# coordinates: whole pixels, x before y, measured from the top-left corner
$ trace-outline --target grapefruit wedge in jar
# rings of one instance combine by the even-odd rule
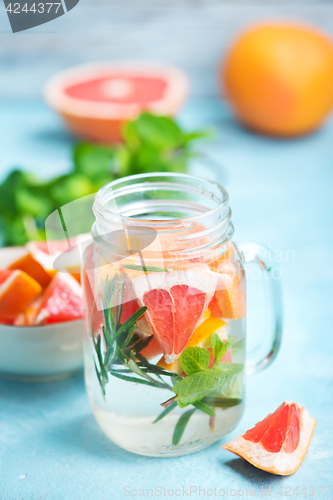
[[[169,364],[177,359],[188,343],[194,331],[202,319],[210,301],[213,296],[218,278],[210,271],[207,265],[203,264],[184,269],[179,269],[163,271],[163,279],[162,284],[160,273],[155,272],[149,274],[124,268],[131,282],[140,305],[148,307],[146,313],[152,332],[159,343],[166,360]]]
[[[243,435],[223,446],[223,448],[232,452],[245,459],[257,468],[279,475],[292,475],[301,465],[307,452],[316,424],[316,422],[305,408],[294,403],[283,402],[273,414],[269,414],[266,418],[257,424]]]
[[[60,113],[69,129],[76,136],[99,142],[117,142],[122,140],[121,128],[123,124],[134,119],[143,111],[148,111],[158,115],[171,116],[177,113],[187,97],[189,85],[187,77],[180,69],[167,65],[144,62],[112,62],[89,64],[73,68],[55,76],[47,83],[44,92],[46,100],[51,107]]]

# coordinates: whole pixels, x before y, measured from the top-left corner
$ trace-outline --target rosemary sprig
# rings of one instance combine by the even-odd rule
[[[182,414],[179,419],[175,427],[173,435],[172,443],[175,447],[176,446],[178,445],[182,437],[186,427],[191,417],[196,410],[196,408],[189,410]]]
[[[98,361],[99,370],[95,362],[96,373],[102,390],[103,397],[105,394],[105,386],[109,380],[108,374],[117,378],[131,382],[147,385],[153,387],[172,391],[172,386],[165,382],[161,377],[163,375],[170,376],[174,375],[166,370],[151,364],[140,353],[152,339],[143,339],[135,334],[136,322],[145,314],[147,307],[145,306],[140,308],[129,318],[121,325],[122,302],[124,295],[124,283],[120,277],[116,274],[112,280],[106,279],[104,297],[100,297],[103,308],[104,321],[105,325],[101,328],[106,349],[103,357],[101,346],[101,334],[97,335],[96,339],[92,332],[93,343]],[[126,369],[119,369],[122,365]]]
[[[123,268],[132,270],[136,270],[144,272],[170,272],[170,270],[166,268],[162,268],[153,266],[145,266],[137,265],[123,264]]]

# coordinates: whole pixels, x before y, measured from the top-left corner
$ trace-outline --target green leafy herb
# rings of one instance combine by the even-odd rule
[[[186,427],[191,417],[196,410],[196,408],[194,408],[183,413],[180,417],[175,427],[173,436],[172,443],[174,446],[178,445],[182,437]]]
[[[212,417],[215,417],[215,411],[212,407],[201,400],[202,401],[197,401],[194,405],[196,408],[206,413]]]
[[[222,390],[224,384],[228,383],[228,377],[236,374],[243,370],[243,365],[240,365],[225,363],[225,365],[229,365],[227,368],[220,366],[216,368],[201,370],[193,374],[178,381],[173,389],[177,396],[177,402],[180,407],[184,407],[201,400],[213,392],[217,392]]]
[[[202,401],[211,407],[226,409],[231,407],[240,405],[242,403],[242,399],[240,398],[225,398],[218,396],[220,395],[214,395],[216,396],[204,398]]]
[[[177,402],[173,402],[164,409],[161,413],[153,422],[154,423],[156,423],[162,419],[176,407],[177,407]]]
[[[223,343],[220,339],[217,333],[213,333],[212,337],[211,338],[211,345],[213,353],[215,359],[215,363],[218,363],[227,352],[233,343],[235,339],[231,338]]]
[[[199,347],[187,347],[182,353],[180,357],[181,364],[184,371],[187,375],[191,375],[197,372],[203,371],[208,368],[210,359],[210,352],[206,349]]]
[[[31,240],[45,240],[45,219],[55,210],[72,201],[95,192],[104,185],[119,177],[148,172],[186,172],[189,159],[195,155],[193,146],[197,140],[210,136],[205,132],[185,132],[172,118],[157,116],[148,113],[144,113],[134,121],[125,125],[123,132],[124,143],[120,145],[103,145],[80,142],[75,145],[73,151],[73,167],[69,173],[49,180],[44,180],[18,169],[12,171],[0,186],[0,220],[1,244],[6,245],[22,245]],[[80,232],[90,232],[90,222],[83,225]]]

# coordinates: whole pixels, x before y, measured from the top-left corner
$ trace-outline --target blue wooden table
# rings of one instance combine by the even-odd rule
[[[246,411],[242,421],[231,435],[200,453],[175,459],[161,459],[140,457],[121,450],[105,437],[94,420],[86,396],[82,374],[66,381],[51,384],[31,385],[0,379],[0,500],[115,500],[134,497],[145,498],[222,498],[222,491],[230,498],[262,498],[263,492],[276,500],[284,497],[299,498],[333,498],[333,490],[323,489],[319,497],[320,487],[333,484],[333,328],[333,237],[332,232],[333,210],[332,193],[333,171],[333,120],[329,121],[318,133],[302,139],[287,141],[264,138],[241,129],[233,120],[224,105],[214,100],[191,101],[181,115],[181,121],[191,127],[213,124],[219,132],[208,152],[222,165],[213,171],[202,170],[202,175],[211,175],[225,184],[229,192],[236,232],[235,239],[249,239],[264,242],[276,252],[272,254],[280,262],[284,292],[285,324],[282,347],[276,362],[265,371],[248,379]],[[306,407],[318,423],[308,453],[302,466],[292,477],[279,477],[260,471],[221,448],[221,444],[245,431],[279,406],[283,400],[292,400]],[[39,101],[0,103],[1,127],[0,175],[4,175],[12,166],[23,165],[49,176],[68,169],[72,141],[66,134],[57,118]],[[250,348],[256,342],[263,309],[254,295],[256,283],[249,285],[250,305],[249,324]]]

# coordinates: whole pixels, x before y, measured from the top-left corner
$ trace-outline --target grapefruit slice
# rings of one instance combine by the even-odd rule
[[[220,276],[216,291],[212,300],[209,306],[209,308],[213,314],[221,318],[235,320],[244,317],[246,313],[246,302],[245,293],[242,287],[241,275],[240,276],[238,270],[231,260],[225,259],[223,255],[222,258],[210,264],[210,268]]]
[[[106,280],[111,281],[117,273],[120,283],[124,290],[124,294],[122,297],[122,311],[120,319],[121,325],[126,321],[138,310],[140,306],[136,297],[131,280],[120,266],[120,263],[108,263],[99,255],[99,262],[101,266],[85,274],[85,276],[90,285],[87,282],[86,287],[89,287],[90,307],[93,312],[93,330],[95,334],[100,331],[104,323],[103,307],[100,298],[104,296],[105,286]],[[143,316],[136,322],[135,333],[143,337],[151,336],[153,332],[145,316]],[[119,294],[115,300],[115,305],[119,296]]]
[[[67,271],[69,272],[73,271],[72,274],[79,283],[80,281],[80,257],[76,246],[89,237],[83,234],[69,239],[72,249],[69,250],[69,243],[67,239],[36,242],[29,242],[26,246],[27,252],[17,260],[10,264],[9,269],[13,270],[18,269],[23,270],[37,281],[43,288],[47,287],[57,272],[53,267],[55,260],[60,254],[64,255],[64,261],[68,262]]]
[[[178,112],[188,94],[189,84],[186,75],[179,69],[171,66],[144,62],[107,62],[109,63],[90,64],[72,68],[53,77],[46,85],[44,94],[47,103],[61,115],[69,129],[74,135],[95,141],[108,142],[121,141],[121,126],[126,122],[134,119],[143,111],[148,111],[160,115],[171,116]]]
[[[210,339],[214,332],[218,334],[220,338],[224,343],[227,340],[228,336],[225,322],[217,317],[211,316],[198,326],[193,333],[186,347],[192,347],[196,346],[208,348],[211,353],[211,358],[209,364],[210,368],[214,362],[214,357],[212,353],[212,349],[210,347]],[[167,363],[165,357],[164,356],[158,361],[157,365],[179,375],[183,372],[180,361],[181,360],[177,359],[172,363]],[[220,361],[231,362],[231,355],[229,350]]]
[[[4,322],[13,321],[17,315],[23,312],[36,297],[41,293],[42,289],[38,282],[37,282],[27,274],[24,272],[19,270],[11,271],[9,276],[3,281],[0,287],[0,322]],[[2,277],[3,279],[7,272],[2,272]]]
[[[124,272],[131,280],[134,292],[139,304],[148,307],[146,315],[154,335],[160,344],[167,363],[172,363],[181,353],[186,346],[195,329],[201,321],[215,290],[218,278],[217,274],[210,271],[208,265],[203,264],[190,268],[181,270],[174,270],[170,272],[156,272],[146,273],[142,271],[135,271],[124,268]]]
[[[29,247],[27,253],[12,263],[9,267],[9,269],[14,270],[21,270],[29,275],[40,284],[43,288],[47,286],[51,281],[52,277],[55,275],[56,271],[52,269],[52,265],[50,265],[50,261],[46,258],[46,254],[29,244],[28,243]]]
[[[273,414],[269,414],[266,418],[257,424],[243,435],[223,446],[223,448],[228,450],[245,459],[257,468],[279,475],[291,475],[301,466],[306,454],[317,422],[311,417],[307,410],[303,407],[291,402],[283,402]]]
[[[159,343],[155,337],[153,337],[149,343],[140,353],[143,356],[148,360],[150,360],[156,357],[161,355],[162,352],[161,347]]]
[[[8,277],[12,274],[13,271],[6,269],[0,269],[0,285],[6,281]]]
[[[77,282],[71,275],[67,274],[58,273],[52,280],[50,284],[45,291],[40,308],[37,312],[37,316],[35,320],[35,324],[44,324],[57,323],[71,321],[82,318],[82,303],[81,301],[82,291],[80,286]]]
[[[162,289],[156,289],[145,293],[142,301],[143,305],[148,306],[147,314],[153,327],[156,336],[162,348],[162,351],[166,358],[174,358],[178,357],[186,346],[203,312],[206,300],[206,294],[196,288],[190,287],[187,285],[175,285],[168,290]]]

